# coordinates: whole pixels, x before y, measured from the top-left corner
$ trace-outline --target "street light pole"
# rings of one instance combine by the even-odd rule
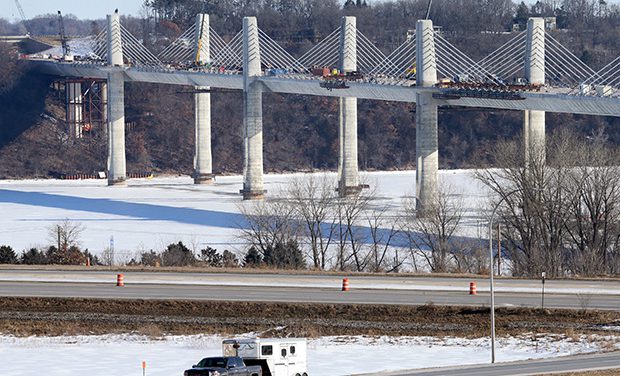
[[[489,239],[489,254],[490,260],[489,264],[490,268],[490,284],[491,306],[491,363],[495,363],[495,307],[494,284],[494,273],[493,250],[493,220],[497,210],[500,206],[507,198],[515,193],[523,191],[519,188],[511,191],[502,197],[500,201],[496,205],[493,210],[489,222],[489,227],[488,231]]]
[[[495,208],[492,214],[491,218],[489,222],[489,241],[490,273],[490,284],[491,306],[491,363],[495,363],[495,307],[494,284],[494,277],[493,246],[493,229],[492,225],[495,212],[503,200],[503,198]]]

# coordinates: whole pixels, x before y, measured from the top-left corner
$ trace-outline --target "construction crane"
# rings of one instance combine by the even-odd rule
[[[15,0],[15,3],[17,7],[19,14],[22,20],[23,25],[26,30],[27,35],[30,35],[30,31],[28,27],[27,21],[22,7],[19,1],[20,0]]]
[[[58,13],[58,17],[59,33],[61,45],[62,46],[63,58],[64,61],[72,61],[73,57],[70,53],[70,48],[68,44],[68,39],[66,35],[65,30],[64,23],[61,11],[59,9]]]
[[[430,16],[430,13],[432,4],[432,0],[429,0],[429,1],[428,5],[425,19],[428,20]]]

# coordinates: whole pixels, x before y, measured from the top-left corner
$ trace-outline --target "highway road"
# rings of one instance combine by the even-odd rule
[[[481,306],[490,304],[488,290],[482,285],[487,282],[479,279],[478,295],[468,295],[469,279],[452,278],[351,277],[351,291],[342,292],[340,288],[343,277],[331,275],[239,274],[204,273],[147,273],[137,272],[125,273],[125,287],[116,287],[116,272],[98,271],[40,271],[0,270],[0,296],[75,297],[143,299],[178,299],[323,303],[388,304],[419,305],[426,304]],[[589,308],[612,310],[620,309],[620,290],[616,281],[556,281],[548,283],[545,298],[545,307],[578,309]],[[524,306],[537,307],[541,305],[540,282],[524,280],[499,280],[496,301],[498,307]]]
[[[405,376],[409,375],[416,376],[495,376],[499,375],[506,376],[522,376],[550,374],[564,372],[572,372],[589,371],[607,369],[620,369],[620,352],[564,357],[536,360],[529,360],[516,362],[469,366],[454,367],[419,370],[411,370],[381,373],[373,373],[374,376]]]

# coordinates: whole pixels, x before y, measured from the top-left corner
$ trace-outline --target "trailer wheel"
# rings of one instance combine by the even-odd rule
[[[301,376],[308,376],[308,374],[307,373],[303,373],[303,375]]]

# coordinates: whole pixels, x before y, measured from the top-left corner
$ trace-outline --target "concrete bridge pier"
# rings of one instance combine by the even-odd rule
[[[543,18],[529,18],[527,25],[526,53],[525,58],[525,78],[531,84],[545,85],[545,22]],[[523,130],[524,148],[524,159],[526,164],[538,162],[537,164],[545,163],[546,157],[546,139],[545,122],[546,115],[544,111],[526,110],[524,113],[524,126]]]
[[[210,87],[196,86],[194,95],[195,109],[195,140],[194,173],[193,175],[195,184],[212,184],[214,181],[214,176],[212,172],[211,128],[211,100],[209,91]],[[196,20],[195,51],[195,64],[202,65],[209,63],[210,59],[209,15],[205,14],[198,14]]]
[[[108,65],[110,66],[107,79],[107,94],[108,104],[107,108],[108,122],[108,185],[120,185],[125,184],[126,180],[125,124],[124,105],[124,80],[123,57],[121,38],[120,19],[118,13],[107,16],[108,38]]]
[[[437,104],[430,93],[421,92],[416,95],[416,195],[417,199],[416,206],[417,210],[422,211],[430,205],[433,199],[438,193],[438,113]],[[416,63],[416,84],[420,87],[433,87],[437,82],[437,74],[433,25],[431,20],[418,20],[416,28],[416,46],[417,50]]]
[[[338,192],[341,197],[357,194],[362,190],[359,179],[358,156],[358,145],[357,98],[339,98],[339,137],[340,151],[338,171],[339,175]],[[340,71],[345,72],[357,71],[357,42],[356,17],[343,17],[341,21],[340,44]]]
[[[66,81],[67,109],[67,123],[70,129],[71,135],[76,138],[82,138],[83,115],[82,82],[70,81]]]
[[[265,194],[263,178],[263,151],[262,122],[262,84],[256,78],[262,76],[258,25],[255,17],[245,17],[243,21],[243,63],[244,85],[243,101],[244,109],[244,181],[243,188],[240,192],[245,200],[255,200],[263,199]]]

